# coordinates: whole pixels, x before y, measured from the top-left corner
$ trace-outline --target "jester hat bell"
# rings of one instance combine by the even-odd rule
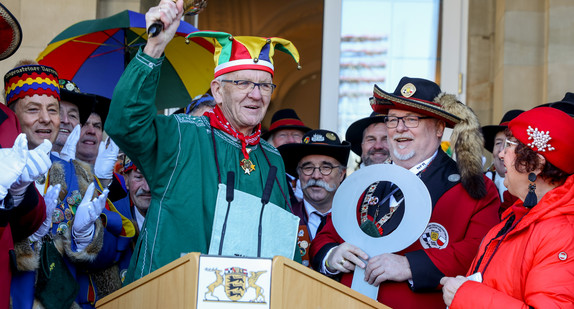
[[[194,38],[203,38],[213,44],[215,50],[214,53],[215,66],[214,77],[231,72],[241,70],[260,70],[268,72],[273,76],[274,71],[273,58],[275,50],[280,50],[292,56],[297,63],[299,69],[301,68],[300,63],[300,59],[298,51],[292,42],[282,38],[274,37],[269,38],[250,36],[237,36],[235,37],[228,33],[211,31],[199,31],[188,34],[187,40]]]

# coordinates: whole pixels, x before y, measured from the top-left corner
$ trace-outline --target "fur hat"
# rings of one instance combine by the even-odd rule
[[[371,106],[376,112],[387,113],[389,109],[408,110],[445,121],[447,127],[454,128],[451,137],[451,146],[454,151],[453,157],[456,161],[461,178],[461,183],[469,195],[475,199],[483,198],[486,194],[486,188],[482,167],[482,151],[484,140],[480,130],[480,126],[478,118],[470,108],[458,100],[454,95],[443,93],[437,84],[428,80],[417,78],[402,77],[394,93],[388,93],[375,86],[374,97],[371,101]]]
[[[346,141],[341,142],[337,134],[331,131],[318,129],[319,130],[312,130],[304,134],[302,143],[292,143],[279,146],[278,149],[285,163],[286,172],[291,175],[297,175],[297,167],[301,159],[306,156],[315,154],[328,156],[336,159],[341,165],[346,166],[350,152],[350,143]]]

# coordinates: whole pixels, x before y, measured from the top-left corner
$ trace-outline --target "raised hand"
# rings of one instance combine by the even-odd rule
[[[25,167],[19,177],[10,187],[10,192],[14,195],[20,195],[24,193],[27,187],[39,177],[47,173],[52,163],[49,154],[52,147],[51,142],[45,139],[42,144],[41,144],[34,149],[28,151],[28,156]]]
[[[18,135],[12,148],[4,148],[0,149],[0,171],[2,171],[0,174],[0,200],[3,200],[7,194],[8,190],[13,183],[18,180],[24,169],[28,158],[28,142],[25,134],[22,133]]]
[[[69,135],[60,153],[60,157],[62,160],[69,161],[75,159],[76,151],[77,144],[79,140],[81,131],[81,127],[78,123],[78,126],[77,124]]]
[[[113,175],[114,166],[117,160],[118,155],[119,151],[119,147],[108,137],[105,142],[101,141],[98,150],[98,155],[95,162],[94,169],[95,174],[98,178],[103,179],[112,179]],[[109,140],[109,146],[107,144]]]
[[[91,241],[95,228],[95,222],[102,212],[105,206],[109,190],[105,189],[101,195],[92,199],[95,190],[95,186],[92,182],[87,189],[81,202],[77,208],[72,227],[72,233],[79,251],[84,250]]]

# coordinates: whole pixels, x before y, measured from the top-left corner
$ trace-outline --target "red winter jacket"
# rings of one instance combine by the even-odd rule
[[[457,290],[450,309],[463,308],[574,308],[574,176],[570,176],[565,184],[550,191],[522,219],[507,235],[501,243],[501,236],[495,237],[505,224],[506,220],[489,231],[483,241],[468,273],[474,272],[478,260],[484,254],[478,269],[483,275],[483,283],[466,282]],[[504,213],[502,218],[508,218],[516,208],[522,206],[522,201],[518,201],[515,205]],[[485,264],[492,255],[492,259],[485,270]],[[499,243],[499,246],[494,255],[491,254]]]

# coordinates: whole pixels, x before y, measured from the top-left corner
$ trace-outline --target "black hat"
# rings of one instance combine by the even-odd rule
[[[485,143],[484,148],[488,150],[489,152],[493,152],[494,143],[494,139],[497,133],[503,131],[508,127],[508,123],[519,115],[525,111],[522,110],[511,110],[506,112],[502,118],[499,125],[488,125],[482,127],[482,132],[484,137]]]
[[[2,39],[0,42],[0,61],[7,58],[14,54],[19,47],[21,43],[22,39],[22,31],[20,26],[17,20],[5,6],[0,3],[0,36]]]
[[[77,106],[79,111],[80,122],[82,125],[86,122],[90,115],[92,111],[94,103],[94,99],[93,95],[82,93],[76,84],[72,81],[63,79],[59,79],[60,95],[61,101],[66,101],[71,103]]]
[[[96,113],[97,114],[101,117],[102,125],[104,125],[110,108],[111,100],[108,98],[98,95],[92,95],[94,98],[94,105],[92,111],[92,113]]]
[[[574,93],[568,92],[567,92],[562,100],[560,101],[549,103],[543,104],[536,107],[550,107],[558,109],[568,114],[572,117],[574,117]]]
[[[372,112],[370,116],[365,118],[360,119],[351,124],[347,130],[345,136],[346,141],[350,142],[352,151],[359,156],[363,155],[362,154],[362,147],[361,147],[364,131],[367,127],[374,123],[384,123],[386,115],[380,114],[376,112]]]
[[[304,134],[312,129],[306,126],[305,126],[296,113],[293,109],[282,109],[275,112],[272,117],[270,126],[269,131],[263,133],[261,137],[266,140],[275,132],[279,130],[286,129],[294,129],[301,130]]]
[[[445,120],[447,127],[452,128],[460,121],[459,117],[446,111],[444,107],[439,103],[435,101],[441,93],[440,87],[435,83],[429,80],[418,78],[403,77],[393,93],[389,93],[382,90],[376,85],[374,87],[374,96],[371,100],[371,106],[374,111],[383,114],[387,114],[389,109],[399,109],[412,111],[435,118]]]
[[[346,141],[341,142],[337,134],[331,131],[318,129],[319,130],[312,130],[304,134],[302,143],[297,143],[285,144],[278,147],[285,164],[286,172],[291,175],[297,175],[297,167],[301,159],[306,156],[315,154],[328,156],[336,159],[342,165],[346,166],[350,152],[351,144]]]

